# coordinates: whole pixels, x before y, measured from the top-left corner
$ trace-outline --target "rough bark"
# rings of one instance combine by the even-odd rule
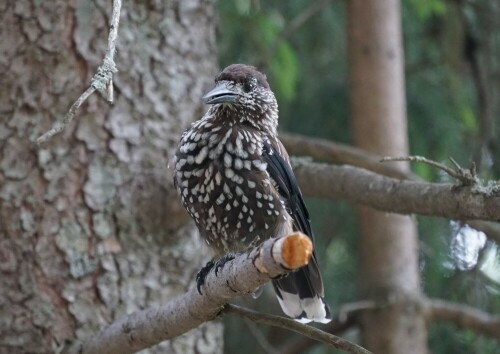
[[[375,153],[392,156],[408,156],[408,148],[405,111],[405,97],[400,16],[400,3],[396,0],[352,0],[347,2],[348,22],[348,50],[350,69],[351,112],[354,138],[357,146]],[[417,237],[415,222],[411,217],[399,215],[387,215],[366,207],[359,206],[358,213],[360,228],[360,288],[362,298],[378,301],[390,298],[395,299],[420,295],[418,264]],[[376,353],[426,353],[426,330],[424,318],[415,309],[396,302],[387,308],[371,311],[365,311],[361,316],[361,323],[364,346]],[[408,168],[408,164],[400,164],[401,170],[405,172]]]
[[[67,342],[88,337],[104,325],[131,312],[164,302],[185,291],[203,260],[197,233],[180,206],[167,169],[167,161],[184,127],[201,114],[200,97],[215,73],[213,1],[197,0],[167,1],[130,1],[123,4],[116,60],[119,71],[115,76],[115,104],[111,106],[94,94],[83,107],[76,121],[64,132],[38,150],[32,142],[50,127],[55,119],[65,114],[72,103],[87,86],[105,52],[111,1],[45,1],[21,0],[0,3],[0,81],[0,203],[0,353],[52,353]],[[219,323],[209,323],[187,334],[147,351],[151,353],[213,353],[222,351],[222,329]]]

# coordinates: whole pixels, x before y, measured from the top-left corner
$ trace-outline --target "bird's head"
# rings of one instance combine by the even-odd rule
[[[232,111],[238,111],[241,116],[246,116],[250,119],[259,120],[271,116],[277,116],[277,105],[275,97],[268,84],[266,76],[257,70],[255,67],[242,64],[232,64],[224,69],[215,79],[215,87],[203,96],[203,102],[212,105],[219,105]]]

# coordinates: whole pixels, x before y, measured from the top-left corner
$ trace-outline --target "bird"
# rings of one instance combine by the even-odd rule
[[[278,137],[278,103],[265,75],[252,66],[241,64],[231,64],[215,77],[215,86],[201,98],[210,107],[204,115],[183,133],[173,159],[174,175],[174,184],[180,196],[183,205],[197,226],[202,237],[217,256],[222,257],[218,262],[211,261],[198,273],[197,282],[199,292],[209,271],[215,266],[215,272],[237,253],[245,251],[272,237],[283,237],[299,230],[314,241],[309,215],[290,163],[288,154]],[[331,319],[331,312],[324,299],[324,288],[315,253],[307,265],[272,282],[279,304],[286,315],[302,323],[315,322],[328,323]]]

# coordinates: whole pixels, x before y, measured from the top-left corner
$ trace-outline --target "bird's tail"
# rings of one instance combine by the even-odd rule
[[[317,263],[314,256],[307,266],[301,268],[295,272],[289,274],[285,277],[273,281],[272,283],[281,307],[284,313],[302,323],[315,322],[327,323],[331,321],[331,313],[329,307],[324,300],[324,295],[323,284]]]

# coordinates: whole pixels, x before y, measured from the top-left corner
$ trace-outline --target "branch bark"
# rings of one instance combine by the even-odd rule
[[[134,313],[112,324],[98,333],[87,341],[74,348],[70,353],[118,353],[132,353],[151,346],[164,340],[176,337],[205,322],[216,318],[227,301],[237,296],[249,293],[272,278],[288,272],[272,257],[272,250],[277,240],[272,239],[263,243],[261,248],[255,249],[248,255],[242,255],[227,263],[217,277],[212,270],[207,276],[202,296],[198,292],[196,287],[191,287],[186,293],[163,305]]]
[[[443,321],[450,322],[462,328],[471,330],[481,334],[485,334],[494,338],[500,339],[500,316],[496,315],[492,315],[473,307],[462,304],[453,303],[437,299],[429,299],[425,302],[425,306],[427,314],[427,320],[432,322]]]
[[[196,327],[202,323],[217,318],[228,301],[236,297],[253,292],[257,288],[270,280],[307,264],[312,253],[312,243],[308,237],[299,233],[295,233],[284,238],[267,240],[259,247],[253,250],[248,254],[242,254],[230,261],[219,271],[217,277],[212,270],[207,276],[203,290],[203,296],[199,294],[195,287],[191,287],[186,293],[163,305],[134,313],[112,324],[84,342],[78,343],[66,352],[84,354],[96,353],[117,354],[134,353],[168,339],[174,338]],[[308,331],[309,326],[303,326],[302,332]],[[284,249],[289,250],[293,248],[293,252],[283,252]],[[345,340],[338,339],[345,345]],[[355,349],[360,347],[350,344]],[[358,351],[352,353],[367,353]],[[294,326],[291,330],[297,330]]]
[[[186,293],[163,305],[134,313],[110,325],[85,342],[76,345],[69,353],[99,353],[116,354],[133,353],[146,348],[165,340],[176,337],[199,325],[204,322],[216,319],[227,301],[240,295],[250,293],[274,277],[285,274],[289,271],[273,257],[274,246],[278,244],[277,239],[269,239],[249,254],[242,254],[226,264],[219,272],[217,277],[212,270],[207,276],[203,290],[203,295],[199,294],[196,287],[191,287]],[[309,252],[306,264],[311,254]]]
[[[366,170],[350,166],[334,166],[316,163],[302,163],[293,169],[304,194],[313,197],[342,199],[366,205],[382,211],[403,214],[417,214],[431,216],[439,216],[459,220],[475,219],[495,221],[500,220],[500,193],[492,188],[472,187],[458,187],[452,184],[425,183],[414,181],[396,179],[382,176]]]

